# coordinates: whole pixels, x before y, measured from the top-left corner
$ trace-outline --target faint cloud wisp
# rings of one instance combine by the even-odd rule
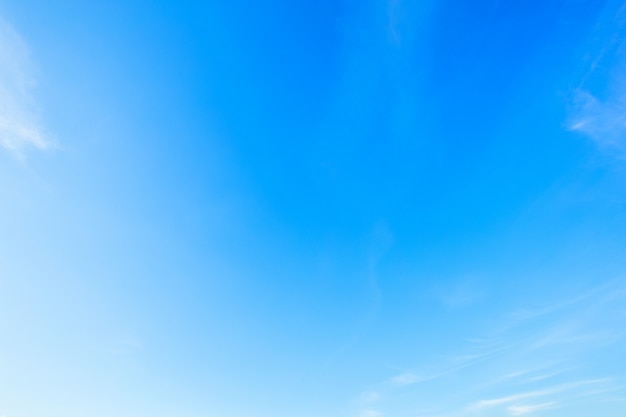
[[[568,122],[566,126],[568,130],[578,132],[590,138],[600,146],[607,149],[618,149],[622,154],[626,149],[626,40],[626,5],[622,4],[618,9],[608,8],[605,15],[599,19],[597,27],[592,38],[601,43],[590,48],[589,55],[595,57],[590,64],[588,70],[578,86],[573,92],[573,99]]]
[[[363,400],[384,398],[376,408],[386,415],[416,415],[433,417],[524,416],[533,415],[556,416],[575,406],[584,397],[585,403],[598,405],[608,401],[619,401],[624,395],[624,379],[607,368],[599,374],[593,370],[595,366],[623,362],[624,342],[624,317],[617,314],[624,306],[626,282],[618,278],[561,299],[551,299],[543,305],[516,307],[502,314],[504,323],[490,322],[484,334],[468,339],[468,343],[460,352],[434,356],[393,375],[361,397],[363,409],[370,409],[370,404]],[[414,397],[416,401],[410,406],[393,404],[394,399]],[[424,395],[442,386],[446,387],[445,394]],[[416,414],[416,409],[429,411]]]
[[[414,374],[409,372],[392,377],[390,381],[395,385],[401,386],[410,385],[423,381],[424,379]]]
[[[604,101],[600,100],[587,91],[581,90],[576,92],[575,105],[575,111],[568,127],[570,130],[582,133],[589,137],[603,147],[622,148],[626,145],[626,94],[619,94],[614,98]]]
[[[514,405],[507,407],[507,411],[510,415],[514,416],[518,416],[530,414],[543,410],[556,407],[554,402],[548,402],[540,404],[518,405]]]
[[[33,72],[33,66],[30,60],[28,47],[19,35],[10,25],[0,18],[0,146],[19,157],[24,149],[28,147],[44,150],[51,148],[51,143],[44,133],[37,119],[36,108],[32,95],[36,82]]]

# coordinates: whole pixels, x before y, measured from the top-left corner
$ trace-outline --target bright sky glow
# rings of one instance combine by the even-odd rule
[[[626,416],[626,2],[610,0],[477,1],[463,0],[389,0],[75,1],[0,0],[0,416],[5,417],[590,417]]]

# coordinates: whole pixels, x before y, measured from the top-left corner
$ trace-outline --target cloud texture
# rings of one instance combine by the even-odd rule
[[[28,48],[26,44],[15,30],[7,23],[0,18],[0,147],[19,156],[24,149],[29,147],[44,150],[51,147],[51,143],[43,132],[38,120],[36,108],[32,95],[36,82]]]

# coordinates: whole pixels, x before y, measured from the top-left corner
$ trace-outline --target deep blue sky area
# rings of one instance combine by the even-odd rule
[[[476,1],[455,0],[181,1],[77,1],[0,0],[0,417],[244,417],[588,417],[623,417],[626,409],[626,4],[616,0]]]

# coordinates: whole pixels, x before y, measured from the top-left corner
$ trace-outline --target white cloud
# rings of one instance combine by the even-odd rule
[[[503,397],[479,401],[468,408],[473,411],[502,407],[506,407],[507,412],[512,415],[522,415],[531,413],[549,407],[554,407],[555,401],[546,402],[541,404],[531,405],[520,405],[521,402],[534,398],[550,396],[567,392],[586,386],[606,383],[611,380],[604,378],[602,379],[593,379],[577,381],[563,384],[540,390],[519,393]]]
[[[595,28],[590,35],[586,52],[587,69],[578,86],[574,91],[572,107],[567,125],[568,129],[586,135],[602,147],[613,150],[617,149],[622,153],[626,147],[626,79],[625,75],[626,65],[626,5],[622,2],[616,2],[612,5],[607,5],[603,13],[598,17]]]
[[[37,119],[36,106],[31,94],[36,84],[33,66],[30,59],[28,46],[11,26],[0,18],[0,147],[5,149],[19,156],[24,148],[31,147],[41,150],[49,149],[52,145],[44,133]]]
[[[626,94],[619,94],[604,101],[600,100],[587,91],[579,90],[576,94],[574,110],[568,126],[569,130],[580,132],[591,138],[600,145],[604,147],[623,148],[626,144]]]
[[[541,391],[536,391],[521,393],[499,398],[486,400],[482,400],[473,405],[471,409],[482,409],[494,407],[503,405],[515,402],[529,398],[544,396],[549,394],[553,392],[553,390],[539,390]]]
[[[398,375],[391,378],[391,382],[394,384],[402,386],[414,384],[423,381],[424,379],[412,373],[408,372],[403,374]]]
[[[520,405],[512,405],[507,407],[507,411],[510,415],[514,416],[518,416],[530,414],[543,410],[556,407],[554,402],[548,402],[540,404]]]
[[[502,324],[494,320],[488,321],[484,333],[469,339],[467,347],[452,355],[445,352],[421,359],[419,364],[408,364],[394,375],[389,375],[375,391],[385,400],[380,403],[368,403],[364,399],[376,399],[375,395],[361,394],[361,409],[395,406],[396,398],[414,398],[412,408],[406,411],[406,415],[430,417],[491,416],[512,416],[539,415],[551,408],[567,407],[573,401],[589,404],[599,403],[610,397],[623,398],[623,378],[598,375],[592,369],[596,359],[620,361],[615,355],[622,351],[624,320],[622,314],[626,291],[624,280],[620,277],[583,290],[522,309],[514,305],[508,314],[503,314]],[[427,410],[417,414],[416,409]],[[423,393],[432,392],[432,396]],[[445,386],[445,391],[438,391]]]

